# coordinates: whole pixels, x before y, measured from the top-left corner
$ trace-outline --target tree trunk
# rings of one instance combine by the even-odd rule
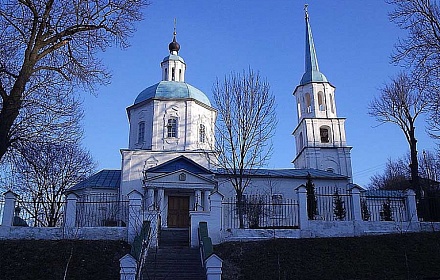
[[[239,228],[244,228],[244,210],[245,204],[244,206],[245,201],[243,199],[243,195],[242,191],[237,190],[236,193],[237,197],[237,209],[239,221]]]
[[[10,133],[11,128],[13,124],[19,113],[20,101],[16,105],[12,98],[8,97],[3,102],[3,107],[0,113],[0,160],[4,156],[11,144]]]
[[[410,151],[411,161],[410,165],[411,177],[411,187],[416,193],[418,198],[421,196],[421,189],[419,183],[418,167],[417,146],[417,141],[415,137],[415,128],[416,127],[412,126],[409,132],[410,140]]]
[[[22,71],[16,81],[11,91],[9,96],[2,97],[2,107],[0,113],[0,161],[6,153],[8,149],[11,145],[11,136],[10,132],[13,125],[15,121],[19,115],[19,111],[22,105],[22,98],[26,83],[29,79],[30,75],[33,65],[29,65],[30,69],[27,71]]]

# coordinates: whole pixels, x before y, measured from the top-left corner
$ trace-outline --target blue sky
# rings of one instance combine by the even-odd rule
[[[226,0],[219,1],[193,0],[189,1],[175,0],[152,0],[152,4],[145,10],[145,19],[137,25],[137,31],[130,40],[131,47],[123,51],[114,47],[99,55],[113,75],[110,85],[99,87],[96,96],[84,94],[85,116],[85,134],[84,145],[99,163],[98,169],[119,169],[121,164],[120,149],[128,147],[128,123],[125,108],[132,105],[137,95],[145,88],[160,81],[161,75],[160,62],[168,53],[168,44],[172,41],[173,19],[177,17],[177,39],[181,46],[179,54],[184,58],[187,65],[185,81],[203,91],[212,101],[212,86],[217,77],[221,78],[233,71],[239,72],[250,67],[257,71],[269,81],[277,102],[278,125],[274,139],[275,149],[268,168],[291,168],[295,152],[294,138],[291,134],[297,123],[295,100],[292,93],[299,82],[304,71],[305,26],[304,21],[304,4],[309,3],[309,13],[320,69],[336,88],[336,102],[338,117],[346,117],[346,132],[348,145],[352,146],[352,161],[354,182],[363,185],[368,184],[370,176],[383,170],[387,158],[396,158],[408,152],[408,146],[402,132],[395,126],[391,124],[380,125],[367,114],[369,103],[380,87],[401,69],[389,63],[393,45],[405,34],[389,21],[387,15],[392,7],[381,0],[302,0],[248,1]],[[433,140],[426,136],[424,123],[421,119],[417,124],[418,150],[434,148]]]

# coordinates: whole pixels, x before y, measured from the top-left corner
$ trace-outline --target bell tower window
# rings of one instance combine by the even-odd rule
[[[168,79],[168,75],[167,68],[165,68],[164,71],[164,80],[167,81]]]
[[[173,66],[172,71],[172,81],[175,81],[175,69]]]
[[[167,137],[177,137],[177,118],[169,118],[167,122]]]
[[[321,143],[329,143],[330,141],[329,132],[329,128],[327,127],[321,127],[320,129],[320,133]]]
[[[306,93],[305,96],[305,101],[307,113],[311,113],[312,111],[311,101],[311,97],[309,93]]]
[[[318,100],[319,110],[321,111],[325,111],[325,106],[323,98],[323,94],[322,92],[318,92]]]

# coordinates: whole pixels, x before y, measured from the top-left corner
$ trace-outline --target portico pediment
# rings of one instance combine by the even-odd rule
[[[213,189],[216,184],[216,181],[202,175],[192,173],[184,169],[181,169],[173,172],[159,174],[156,176],[154,176],[146,180],[146,186],[154,188],[170,188],[177,189],[175,188],[184,189]],[[152,176],[151,172],[149,175]]]

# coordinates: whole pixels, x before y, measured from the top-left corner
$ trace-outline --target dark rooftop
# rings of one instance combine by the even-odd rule
[[[71,191],[89,188],[119,188],[121,179],[121,170],[102,170],[83,181],[70,188],[69,191]]]
[[[248,169],[244,171],[246,175],[258,177],[262,176],[269,177],[283,177],[290,178],[294,177],[301,178],[306,178],[309,173],[313,178],[343,179],[347,179],[347,176],[326,171],[314,169],[296,169],[292,168],[290,169]],[[229,173],[224,169],[219,169],[214,172],[218,175],[226,175]]]

